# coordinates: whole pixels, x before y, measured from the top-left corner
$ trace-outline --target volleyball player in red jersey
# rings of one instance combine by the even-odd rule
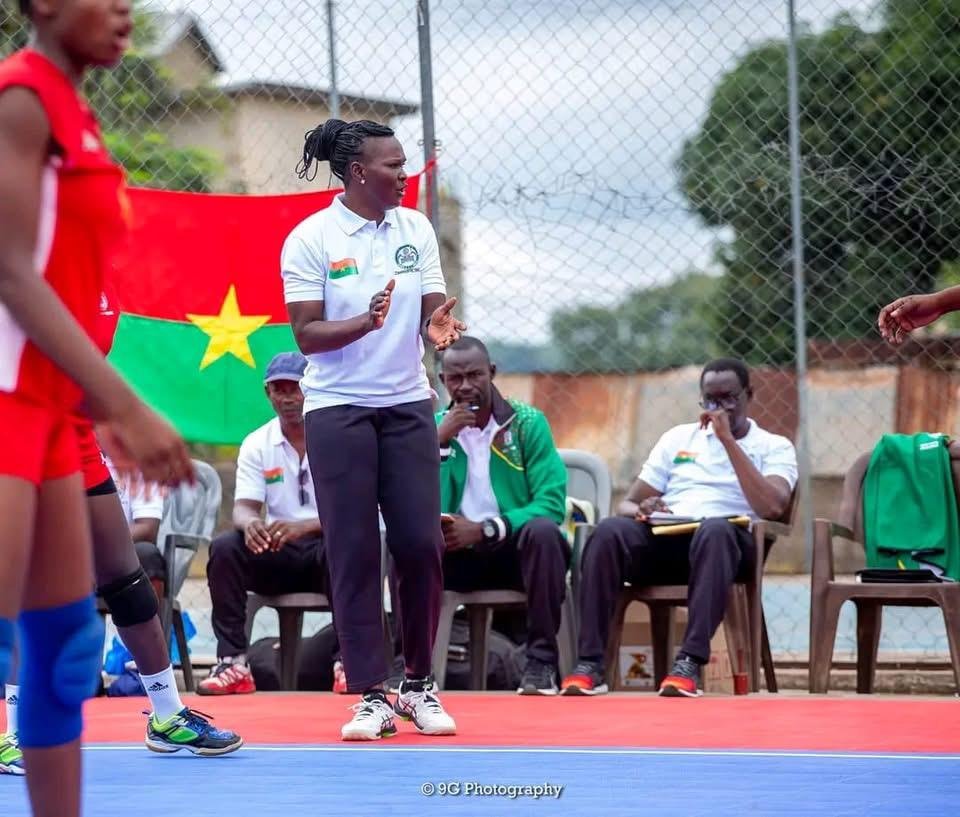
[[[85,416],[76,416],[75,423],[92,536],[97,593],[106,602],[123,643],[132,655],[151,704],[145,739],[147,748],[160,753],[173,753],[183,750],[202,756],[214,756],[232,753],[243,745],[242,739],[233,732],[214,728],[206,716],[185,706],[180,697],[158,611],[157,595],[139,559],[116,485],[97,441],[93,423]],[[105,356],[111,349],[119,317],[108,281],[99,300],[99,316],[92,334],[93,340]],[[9,716],[17,710],[8,704],[8,733],[0,736],[0,774],[23,774],[23,767],[16,728],[19,718]],[[5,694],[8,702],[23,695],[16,681],[17,666],[8,673],[9,682]],[[128,492],[140,486],[126,485]]]
[[[13,642],[13,619],[17,616],[21,649],[20,734],[33,813],[37,817],[74,817],[80,814],[82,701],[93,692],[102,652],[102,628],[90,590],[93,578],[91,537],[73,416],[81,408],[103,428],[101,439],[120,470],[141,472],[145,480],[171,485],[194,478],[187,447],[172,428],[142,402],[107,363],[91,339],[111,246],[125,229],[123,178],[104,148],[97,123],[76,90],[87,67],[117,64],[129,44],[133,18],[129,0],[20,0],[34,27],[30,46],[0,63],[0,427],[5,432],[0,451],[0,516],[4,521],[0,542],[0,677],[5,677]]]

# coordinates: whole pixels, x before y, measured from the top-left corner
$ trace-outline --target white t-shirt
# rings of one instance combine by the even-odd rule
[[[697,422],[677,426],[665,432],[652,450],[638,477],[663,494],[663,500],[673,514],[698,518],[737,516],[757,517],[744,495],[726,450],[716,436],[711,425],[702,430]],[[796,483],[798,473],[795,447],[787,438],[763,430],[753,420],[749,420],[749,432],[737,442],[763,476],[777,476],[785,479],[792,489]]]
[[[140,519],[151,519],[162,520],[164,511],[164,499],[162,487],[155,485],[147,486],[142,481],[132,484],[126,480],[121,480],[109,458],[104,456],[104,461],[117,488],[118,495],[128,526],[134,521]]]
[[[315,520],[318,516],[313,483],[306,454],[301,462],[298,452],[284,437],[279,419],[275,417],[246,437],[240,447],[237,464],[235,500],[243,499],[264,503],[266,507],[266,522]]]
[[[431,398],[432,394],[422,360],[424,349],[421,338],[421,296],[446,292],[436,235],[428,219],[418,211],[402,207],[388,210],[380,226],[347,209],[338,195],[329,207],[303,220],[287,237],[282,251],[281,266],[286,302],[323,301],[326,320],[341,320],[367,313],[372,297],[392,279],[396,280],[389,313],[383,327],[340,349],[308,356],[308,366],[301,384],[305,395],[305,411],[337,405],[384,407]]]
[[[490,474],[491,443],[500,427],[492,414],[485,428],[465,427],[458,432],[457,439],[467,456],[468,470],[461,502],[461,513],[467,519],[477,522],[500,515],[499,505],[493,490]]]

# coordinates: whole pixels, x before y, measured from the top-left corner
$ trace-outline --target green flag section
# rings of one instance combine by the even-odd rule
[[[133,215],[130,240],[119,255],[109,289],[121,313],[109,359],[148,404],[167,417],[188,441],[215,444],[239,444],[246,435],[273,416],[262,382],[265,368],[275,354],[296,349],[284,302],[278,261],[285,237],[303,219],[329,205],[339,190],[281,196],[213,195],[134,189],[129,192]],[[416,207],[420,175],[409,177],[403,206]],[[341,276],[357,273],[345,267],[336,271]]]

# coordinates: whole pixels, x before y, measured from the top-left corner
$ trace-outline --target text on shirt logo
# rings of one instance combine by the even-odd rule
[[[420,258],[417,248],[409,244],[405,244],[397,249],[395,256],[395,261],[398,267],[397,274],[414,271]]]

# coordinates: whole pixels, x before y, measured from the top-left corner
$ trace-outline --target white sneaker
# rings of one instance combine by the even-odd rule
[[[396,714],[405,719],[411,720],[421,733],[429,735],[456,735],[456,723],[446,712],[436,696],[437,689],[432,677],[421,681],[411,681],[406,679],[401,682],[395,708]]]
[[[351,721],[344,725],[341,730],[341,739],[347,741],[360,740],[375,740],[396,734],[396,727],[394,721],[394,711],[386,700],[377,696],[364,697],[360,702],[350,707],[355,713]]]

